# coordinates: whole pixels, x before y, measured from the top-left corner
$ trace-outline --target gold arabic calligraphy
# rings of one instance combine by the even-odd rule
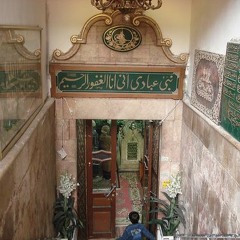
[[[139,74],[133,77],[128,74],[118,74],[114,73],[114,74],[109,73],[105,74],[95,74],[94,79],[90,78],[88,73],[82,73],[75,77],[69,76],[63,76],[60,81],[58,85],[59,89],[64,89],[73,88],[78,91],[85,90],[101,90],[124,91],[175,91],[177,86],[172,86],[174,81],[174,74],[162,76],[160,80],[150,79],[149,73],[144,76]]]

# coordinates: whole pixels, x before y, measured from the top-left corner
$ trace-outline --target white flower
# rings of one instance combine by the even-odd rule
[[[61,194],[66,198],[69,198],[71,195],[72,191],[74,191],[79,184],[74,181],[75,179],[71,176],[73,175],[71,175],[66,172],[65,174],[60,175],[60,183],[58,189]]]
[[[177,195],[178,194],[182,194],[181,187],[181,177],[179,173],[176,175],[172,175],[171,178],[170,184],[168,185],[166,189],[168,194],[171,198],[175,198]]]

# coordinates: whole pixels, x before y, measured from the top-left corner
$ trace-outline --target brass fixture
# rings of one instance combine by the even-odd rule
[[[125,14],[127,13],[131,13],[137,11],[137,10],[144,11],[151,9],[153,10],[158,9],[162,6],[162,0],[91,0],[91,4],[94,6],[99,10],[103,10],[103,11],[107,9],[118,10],[123,13]]]

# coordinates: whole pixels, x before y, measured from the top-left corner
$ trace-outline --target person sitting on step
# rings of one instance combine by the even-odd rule
[[[125,229],[122,236],[117,239],[118,240],[142,240],[144,236],[148,239],[153,240],[157,239],[146,229],[146,228],[143,224],[139,223],[139,221],[140,217],[138,212],[134,211],[133,211],[129,213],[129,218],[132,224],[128,225]]]

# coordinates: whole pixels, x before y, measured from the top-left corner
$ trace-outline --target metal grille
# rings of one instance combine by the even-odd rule
[[[80,185],[79,184],[78,191],[78,213],[80,218],[84,225],[84,229],[79,229],[78,236],[79,239],[83,240],[87,240],[87,223],[86,202],[86,183],[85,178],[86,180],[85,169],[85,121],[83,120],[76,120],[76,124],[77,142],[77,180]]]
[[[159,165],[159,144],[160,132],[160,128],[159,121],[154,121],[150,124],[152,124],[153,130],[152,132],[153,136],[152,135],[153,140],[152,145],[152,160],[151,179],[151,185],[152,183],[151,190],[151,194],[156,195],[158,195],[158,183],[159,173],[158,169]],[[154,225],[150,225],[150,229],[153,233],[155,230],[155,229]],[[152,213],[151,215],[150,213],[150,219],[155,218],[156,213]],[[150,210],[152,210],[156,206],[153,204],[150,205]]]

